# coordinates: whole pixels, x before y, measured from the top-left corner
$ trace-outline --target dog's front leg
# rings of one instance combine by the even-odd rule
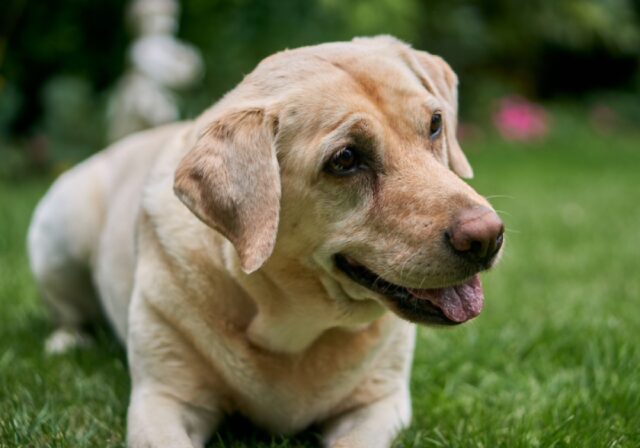
[[[180,337],[181,333],[148,304],[140,286],[136,285],[130,306],[128,348],[128,355],[132,384],[131,398],[128,411],[127,434],[127,443],[130,448],[146,448],[167,447],[186,448],[203,447],[221,419],[222,412],[215,391],[206,386],[213,381],[213,374],[202,365],[196,352]]]
[[[203,410],[181,402],[158,389],[147,386],[133,388],[128,414],[127,445],[131,448],[154,448],[159,447],[192,448],[199,448],[204,446],[212,431],[218,416],[209,411]]]
[[[350,411],[335,418],[327,424],[323,439],[325,446],[331,448],[386,448],[390,446],[400,431],[409,425],[411,418],[411,401],[408,388],[404,386],[399,389],[377,401]]]

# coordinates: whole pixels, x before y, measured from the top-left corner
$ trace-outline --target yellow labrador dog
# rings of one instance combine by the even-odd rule
[[[315,423],[323,428],[324,444],[331,447],[387,447],[411,419],[409,380],[416,324],[456,325],[478,316],[484,299],[477,273],[492,266],[502,245],[503,225],[487,201],[460,179],[473,173],[456,140],[456,76],[441,58],[413,49],[392,37],[377,37],[284,51],[266,59],[233,90],[194,121],[174,124],[130,136],[62,175],[38,206],[29,231],[31,267],[59,328],[48,341],[49,351],[60,350],[78,337],[79,327],[94,317],[101,306],[127,348],[132,382],[127,438],[130,447],[202,447],[226,413],[241,412],[258,425],[276,433],[293,433]]]

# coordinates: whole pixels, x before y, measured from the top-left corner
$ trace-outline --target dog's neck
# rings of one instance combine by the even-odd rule
[[[263,349],[279,353],[294,354],[303,352],[324,334],[333,329],[339,329],[357,332],[364,330],[382,314],[377,304],[371,304],[371,310],[362,315],[355,315],[342,307],[330,296],[315,274],[304,267],[297,265],[295,279],[289,274],[287,283],[277,280],[284,268],[276,262],[270,261],[267,266],[249,275],[242,272],[233,248],[230,244],[225,248],[226,268],[255,304],[256,312],[246,330],[246,335],[251,343]]]

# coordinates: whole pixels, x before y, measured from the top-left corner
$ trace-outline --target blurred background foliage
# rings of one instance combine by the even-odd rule
[[[195,87],[180,94],[182,116],[193,117],[241,80],[264,57],[281,49],[351,38],[358,35],[393,34],[419,48],[443,56],[461,77],[461,118],[479,129],[487,128],[498,99],[515,94],[543,104],[569,104],[569,112],[587,118],[595,106],[597,119],[611,120],[617,126],[632,128],[640,119],[640,0],[307,0],[182,0],[180,37],[200,49],[207,69],[203,80]],[[0,174],[16,176],[50,170],[51,166],[69,164],[101,148],[105,143],[105,113],[108,97],[126,66],[127,45],[131,39],[125,21],[126,0],[78,0],[54,1],[4,0],[0,6]]]

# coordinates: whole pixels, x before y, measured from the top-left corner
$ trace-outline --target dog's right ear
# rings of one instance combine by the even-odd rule
[[[279,219],[280,199],[280,177],[274,142],[277,129],[277,120],[269,118],[263,109],[248,109],[229,113],[209,124],[200,135],[195,145],[180,162],[175,173],[174,190],[179,199],[202,221],[222,234],[232,242],[239,256],[242,269],[249,274],[259,268],[271,254],[275,243]]]
[[[456,136],[458,105],[458,78],[449,65],[440,57],[421,51],[414,50],[414,54],[424,71],[424,75],[434,93],[443,100],[445,107],[445,128],[444,132],[447,143],[450,168],[462,178],[473,178],[473,171],[464,153],[461,148]]]

